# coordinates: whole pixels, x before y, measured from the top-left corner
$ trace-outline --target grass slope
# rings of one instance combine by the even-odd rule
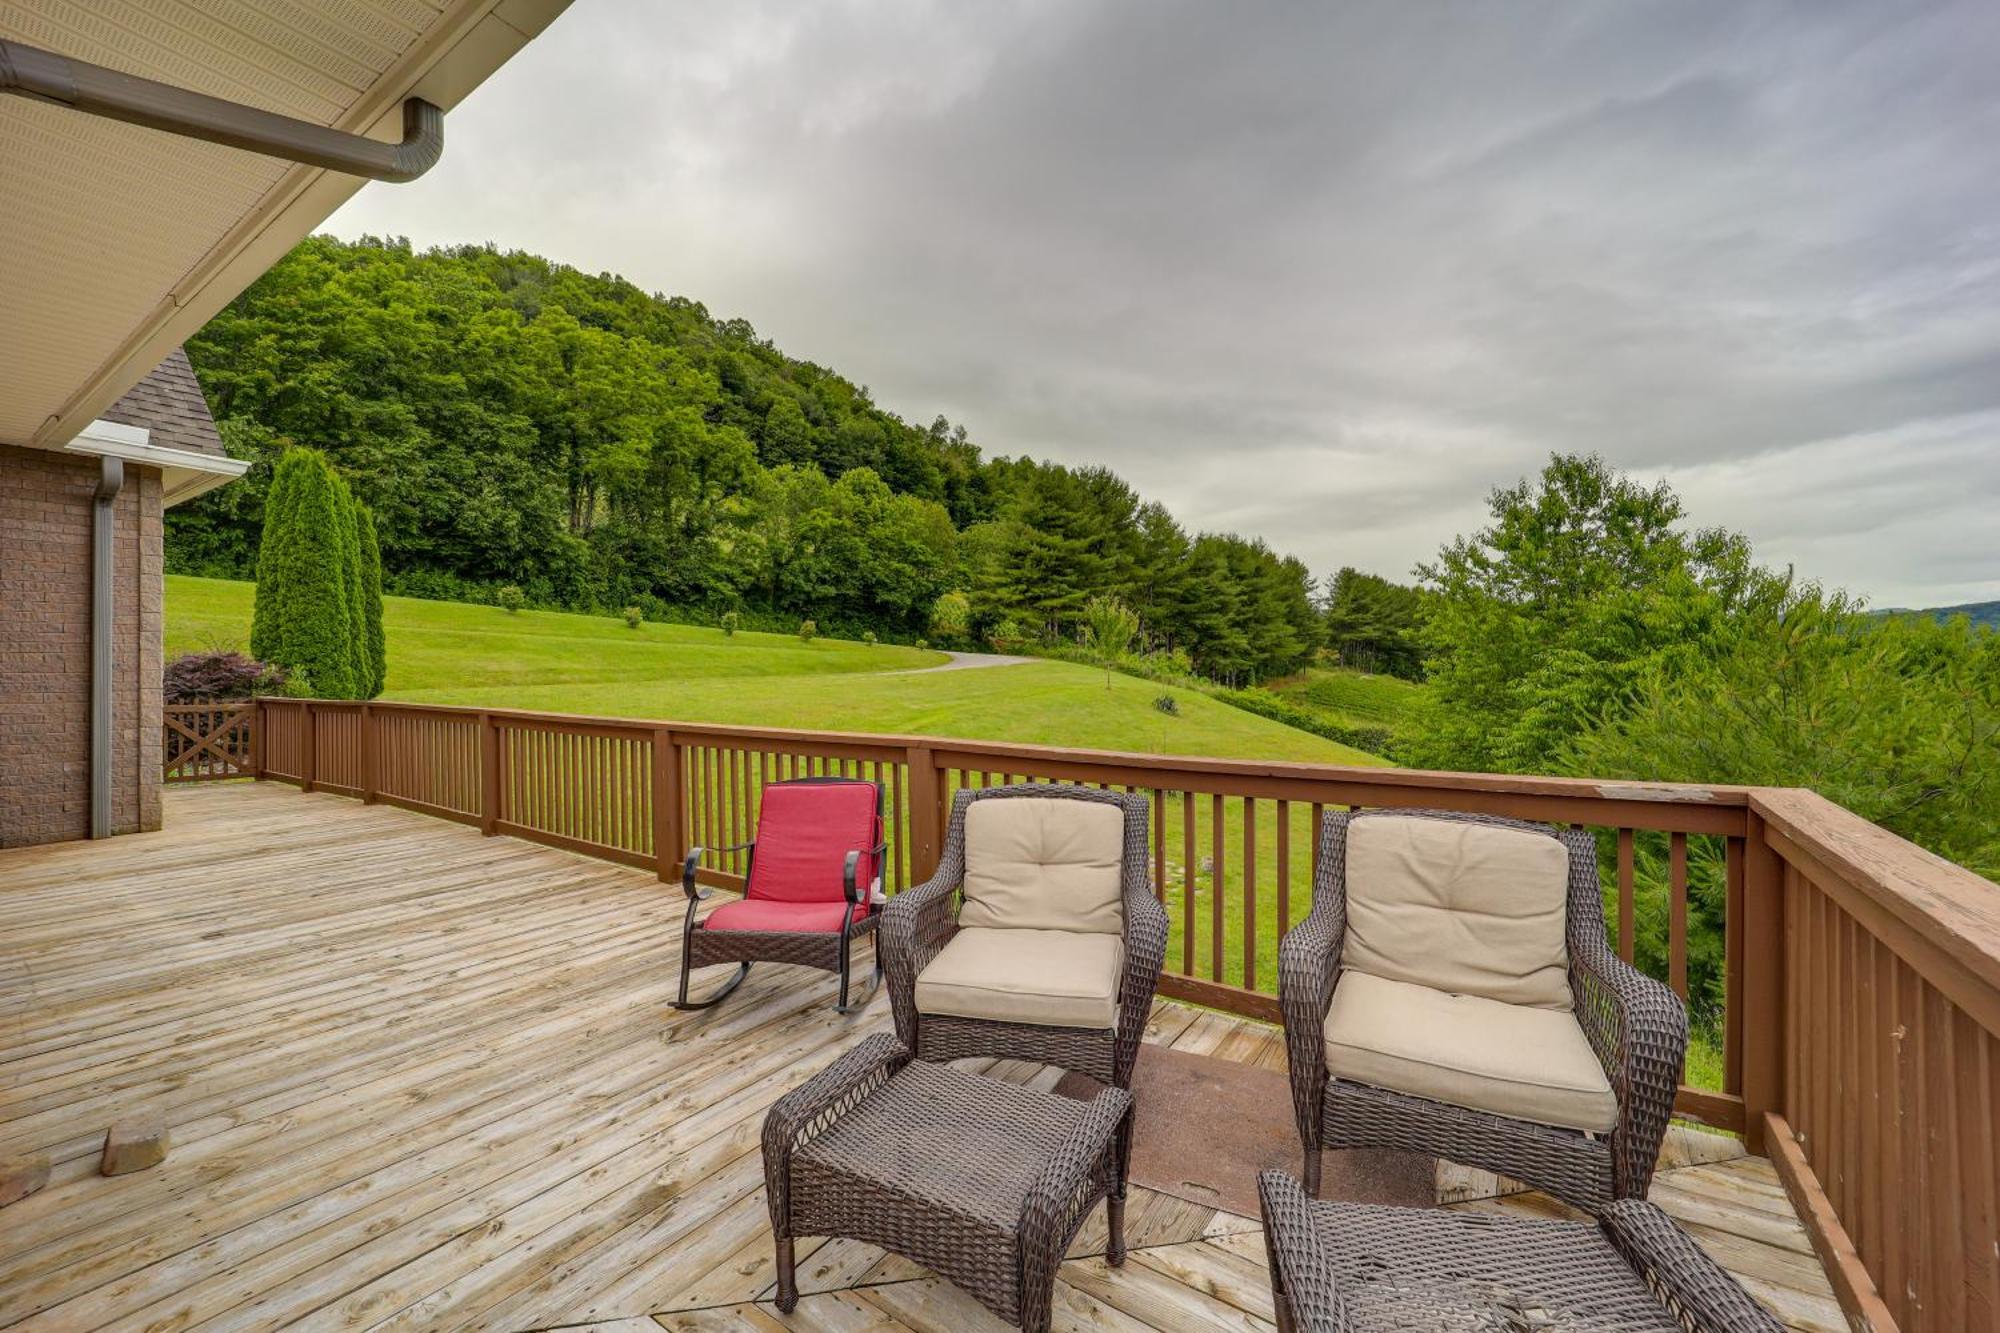
[[[1395,730],[1406,724],[1420,705],[1424,687],[1398,678],[1341,668],[1314,668],[1300,675],[1272,684],[1271,688],[1288,699],[1350,725],[1382,727]]]
[[[617,618],[528,611],[512,615],[491,606],[384,598],[389,657],[388,698],[416,702],[514,707],[559,712],[816,729],[923,734],[1160,753],[1381,765],[1378,758],[1177,689],[1181,717],[1169,717],[1151,707],[1160,686],[1101,672],[1058,662],[904,675],[948,660],[940,653],[827,639],[803,643],[795,637],[651,623],[632,630]],[[254,586],[248,583],[174,576],[166,580],[167,653],[246,645]]]

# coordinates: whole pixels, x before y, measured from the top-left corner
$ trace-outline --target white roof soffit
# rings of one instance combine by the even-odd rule
[[[0,97],[0,378],[0,443],[61,449],[180,343],[323,221],[365,182],[347,176],[15,97]],[[0,36],[77,59],[392,143],[403,138],[402,103],[413,95],[449,111],[559,15],[569,0],[214,0],[198,5],[152,0],[12,0],[0,7]]]

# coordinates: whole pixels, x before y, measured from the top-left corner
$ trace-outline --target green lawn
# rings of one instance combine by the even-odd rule
[[[808,729],[903,733],[1179,754],[1381,765],[1383,760],[1185,691],[1114,675],[1107,690],[1103,672],[1059,662],[907,675],[909,671],[946,662],[942,653],[827,639],[803,643],[797,637],[649,623],[631,630],[618,618],[531,611],[510,614],[495,607],[385,597],[389,663],[386,697],[404,701],[512,707],[574,713]],[[166,582],[166,652],[247,646],[253,591],[250,583],[172,576]],[[1177,696],[1179,717],[1159,713],[1152,701],[1163,692]]]

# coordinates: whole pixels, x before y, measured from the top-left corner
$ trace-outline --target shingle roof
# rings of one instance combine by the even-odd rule
[[[185,351],[177,348],[101,415],[104,420],[149,429],[151,444],[219,456],[227,454]]]

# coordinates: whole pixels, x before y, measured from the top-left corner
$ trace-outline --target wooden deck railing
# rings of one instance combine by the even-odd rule
[[[876,779],[887,793],[890,889],[921,881],[935,866],[953,791],[1030,778],[1097,785],[1144,794],[1152,804],[1152,878],[1174,921],[1163,994],[1275,1020],[1276,942],[1309,908],[1320,822],[1329,808],[1432,807],[1500,814],[1595,829],[1606,852],[1614,941],[1628,959],[1640,943],[1642,919],[1664,924],[1663,979],[1688,994],[1691,864],[1703,867],[1724,905],[1721,1088],[1682,1088],[1680,1112],[1737,1133],[1775,1157],[1850,1312],[1885,1327],[1956,1329],[2000,1324],[2000,1172],[1994,1143],[2000,1094],[2000,887],[1929,855],[1809,792],[1476,775],[1102,752],[940,738],[789,731],[401,704],[261,699],[249,750],[256,776],[420,811],[675,877],[685,846],[737,844],[751,836],[764,783],[831,772]],[[703,872],[713,884],[740,887],[740,857]]]

